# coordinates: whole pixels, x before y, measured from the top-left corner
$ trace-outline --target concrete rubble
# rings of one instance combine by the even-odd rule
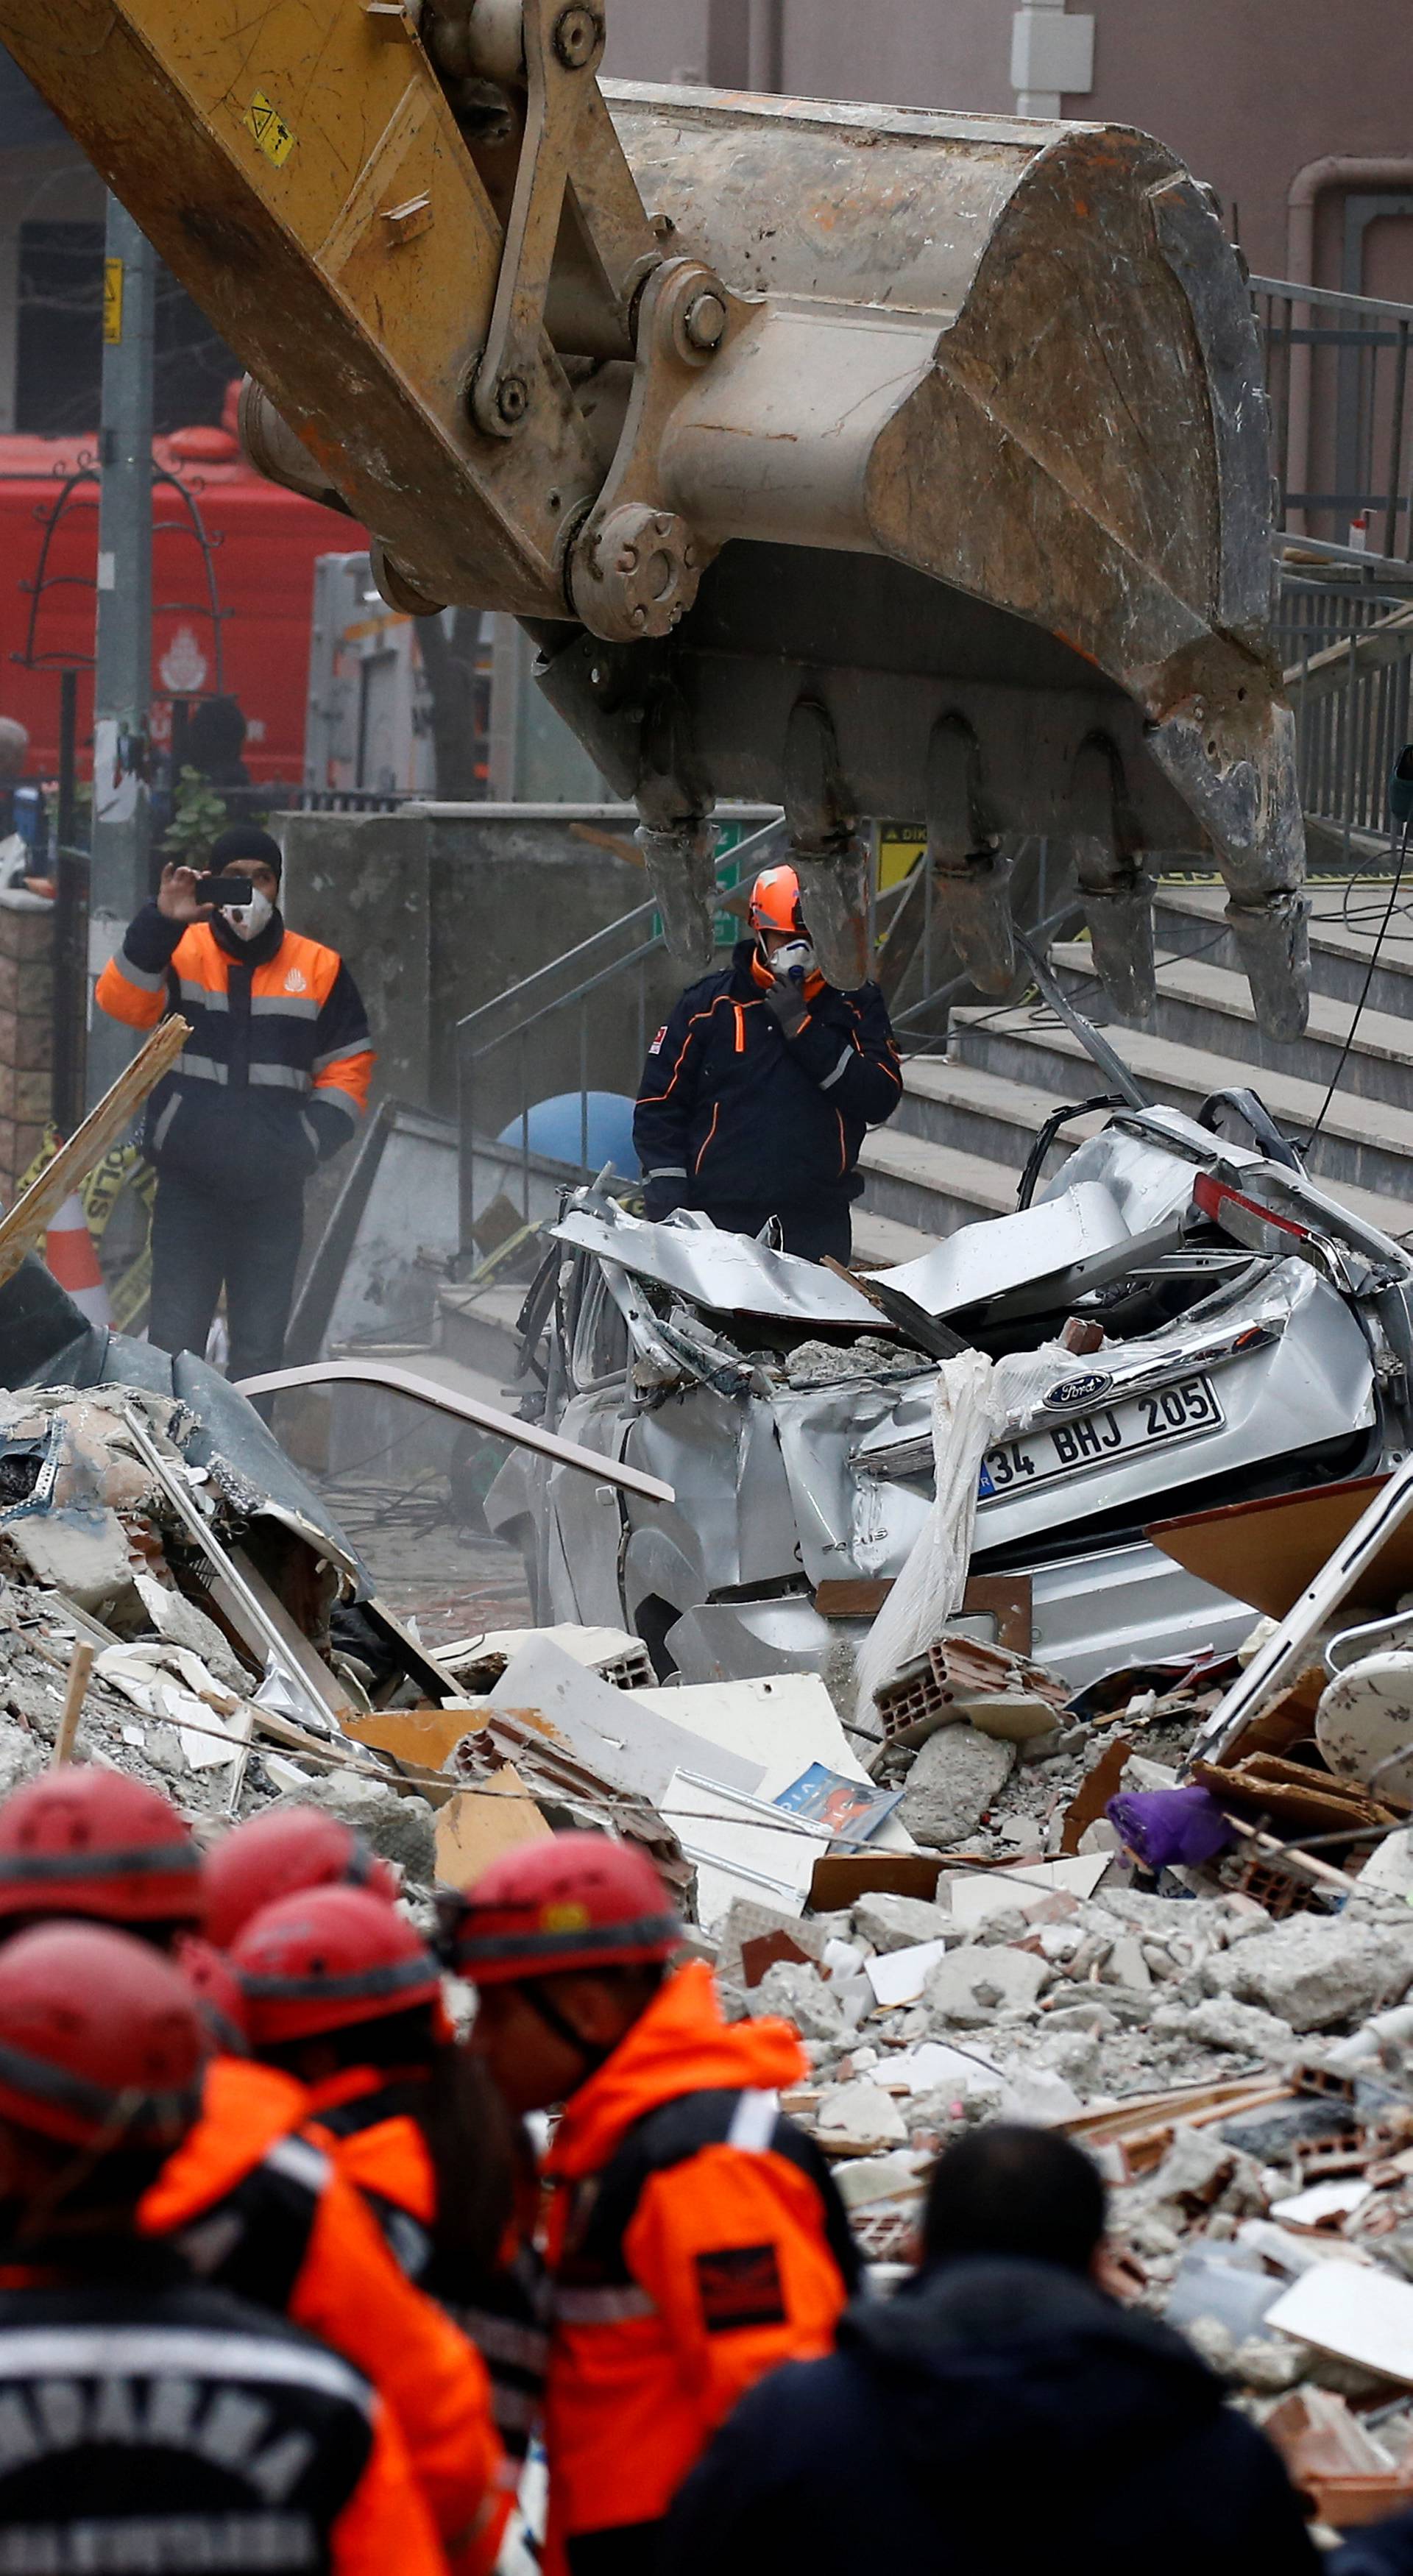
[[[947,1686],[940,1723],[925,1704],[880,1740],[843,1723],[821,1679],[790,1673],[726,1683],[656,1685],[636,1639],[603,1627],[497,1632],[461,1639],[440,1664],[409,1641],[402,1678],[370,1695],[365,1623],[381,1616],[346,1541],[214,1454],[194,1463],[194,1412],[176,1400],[109,1385],[0,1396],[0,1792],[55,1758],[74,1658],[92,1650],[73,1756],[117,1765],[167,1791],[203,1839],[275,1797],[323,1800],[397,1865],[419,1911],[438,1881],[464,1885],[496,1850],[573,1822],[640,1839],[679,1890],[732,2017],[784,2014],[802,2034],[810,2075],[785,2104],[827,2155],[880,2281],[907,2259],[932,2158],[962,2130],[1001,2117],[1057,2126],[1092,2149],[1112,2186],[1115,2280],[1124,2295],[1179,2324],[1276,2438],[1321,2511],[1338,2522],[1413,2489],[1413,2226],[1413,1912],[1395,1859],[1408,1843],[1407,1810],[1381,1781],[1377,1823],[1318,1832],[1330,1777],[1312,1736],[1285,1735],[1269,1808],[1251,1802],[1272,1706],[1193,1783],[1194,1745],[1208,1742],[1229,1669],[1204,1656],[1067,1692],[1055,1676],[982,1646],[943,1635],[910,1690]],[[1217,1819],[1198,1859],[1153,1859],[1151,1834]]]

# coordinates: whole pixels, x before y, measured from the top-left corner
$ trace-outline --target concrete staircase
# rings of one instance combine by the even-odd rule
[[[1247,985],[1222,918],[1221,889],[1165,889],[1157,904],[1158,1004],[1149,1026],[1131,1029],[1112,1017],[1085,942],[1055,947],[1051,961],[1082,1011],[1099,1022],[1152,1098],[1192,1112],[1212,1091],[1239,1086],[1255,1089],[1282,1130],[1298,1142],[1314,1127],[1349,1033],[1387,896],[1376,887],[1315,889],[1311,926],[1312,998],[1308,1031],[1291,1045],[1275,1045],[1257,1031]],[[861,1162],[867,1180],[857,1239],[879,1217],[929,1237],[1014,1207],[1017,1180],[1039,1126],[1055,1107],[1100,1095],[1108,1087],[1079,1042],[1045,1005],[956,1009],[946,1057],[913,1056],[905,1066],[905,1098],[892,1123],[867,1137]],[[1350,1051],[1307,1162],[1312,1175],[1360,1217],[1394,1236],[1413,1231],[1413,932],[1401,917],[1389,926]],[[1104,1114],[1072,1117],[1046,1159],[1047,1177]]]
[[[1085,941],[1055,947],[1051,961],[1082,1011],[1099,1022],[1151,1097],[1191,1112],[1214,1090],[1255,1089],[1280,1128],[1299,1142],[1325,1114],[1307,1163],[1312,1175],[1361,1218],[1396,1236],[1413,1233],[1413,926],[1400,915],[1390,925],[1337,1089],[1324,1108],[1364,983],[1387,895],[1376,886],[1313,888],[1311,1009],[1307,1033],[1293,1045],[1276,1046],[1257,1031],[1248,988],[1223,918],[1220,888],[1164,889],[1156,907],[1159,1000],[1150,1026],[1130,1028],[1112,1016]],[[956,1009],[947,1054],[906,1059],[904,1099],[892,1122],[867,1136],[861,1158],[866,1190],[854,1213],[855,1256],[876,1266],[905,1262],[963,1223],[1009,1213],[1035,1134],[1053,1109],[1103,1094],[1107,1085],[1076,1037],[1042,1004]],[[524,1282],[441,1289],[436,1344],[449,1363],[491,1386],[509,1381],[517,1361],[513,1325],[524,1294]],[[1048,1152],[1047,1178],[1105,1115],[1075,1111]]]

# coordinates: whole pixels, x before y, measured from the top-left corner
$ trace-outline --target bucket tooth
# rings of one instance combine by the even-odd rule
[[[1151,1016],[1156,1002],[1153,914],[1148,886],[1140,876],[1127,885],[1100,885],[1086,879],[1086,848],[1101,849],[1103,844],[1076,843],[1076,858],[1081,898],[1091,936],[1095,966],[1105,990],[1122,1020],[1141,1023]]]
[[[1309,973],[1308,906],[1302,896],[1294,892],[1271,895],[1264,903],[1248,905],[1231,898],[1225,909],[1225,920],[1233,935],[1253,997],[1259,1027],[1274,1039],[1288,1041],[1300,1037],[1307,1018]]]
[[[1299,895],[1305,869],[1294,716],[1249,673],[1237,688],[1190,699],[1150,729],[1148,749],[1210,835],[1229,897],[1227,919],[1240,948],[1261,1030],[1286,1042],[1302,1034],[1308,1013],[1308,947]]]
[[[1016,960],[1012,930],[1009,862],[997,853],[982,851],[968,854],[964,859],[938,861],[934,878],[944,928],[973,984],[983,992],[999,996],[1009,992],[1015,978]]]
[[[825,854],[804,852],[795,844],[789,853],[800,880],[803,913],[823,972],[829,982],[845,992],[856,989],[870,974],[868,922],[868,854],[862,843],[853,840],[841,850]]]
[[[949,713],[934,725],[928,745],[925,782],[925,808],[928,835],[925,864],[932,866],[946,929],[971,980],[980,990],[999,995],[1010,990],[1016,971],[1010,902],[1010,871],[983,795],[980,747],[971,727],[959,713]]]
[[[1105,990],[1122,1019],[1145,1021],[1155,1008],[1156,992],[1151,888],[1143,872],[1122,759],[1115,743],[1104,733],[1093,733],[1082,743],[1075,762],[1072,783],[1072,844],[1078,891],[1090,929],[1095,965]]]
[[[857,835],[858,811],[843,773],[832,716],[819,700],[806,696],[796,700],[788,719],[784,751],[784,802],[791,858],[800,879],[803,912],[823,971],[830,982],[845,991],[857,988],[869,974],[868,857]]]
[[[635,836],[644,856],[645,868],[661,915],[666,946],[675,963],[697,975],[711,967],[714,954],[715,870],[715,829],[709,820],[690,820],[671,830],[640,826]]]

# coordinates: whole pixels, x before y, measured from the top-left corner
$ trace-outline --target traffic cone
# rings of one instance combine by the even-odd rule
[[[93,1325],[112,1326],[112,1313],[97,1254],[79,1195],[72,1192],[62,1205],[46,1234],[45,1260],[52,1274]]]

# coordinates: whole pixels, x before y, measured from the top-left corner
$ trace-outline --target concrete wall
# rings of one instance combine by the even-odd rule
[[[385,815],[288,814],[277,822],[286,856],[285,910],[293,927],[339,948],[361,988],[379,1050],[377,1091],[449,1116],[457,1114],[455,1022],[648,899],[642,870],[601,843],[606,839],[629,850],[636,817],[627,806],[539,807],[489,805]],[[579,1013],[563,1012],[488,1057],[476,1114],[477,1129],[495,1134],[522,1106],[580,1086],[581,1061],[591,1087],[634,1093],[646,1046],[685,979],[661,954],[627,980],[617,980],[587,1006],[582,1059]]]

